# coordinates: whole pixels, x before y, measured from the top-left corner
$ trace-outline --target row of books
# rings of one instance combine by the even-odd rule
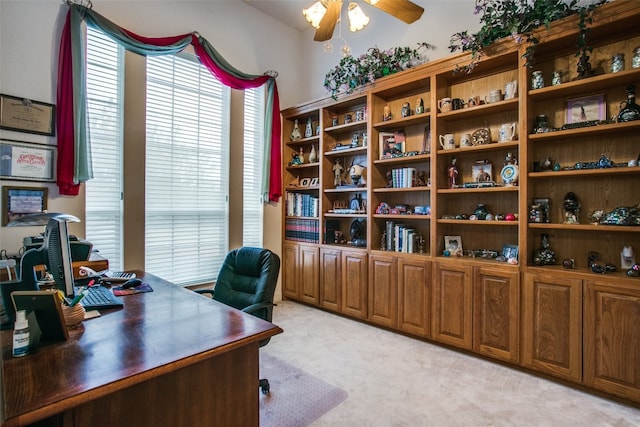
[[[408,188],[416,186],[416,176],[417,172],[415,168],[408,167],[406,168],[391,169],[391,183],[392,188]]]
[[[391,251],[409,253],[415,253],[419,252],[419,247],[421,236],[414,227],[392,221],[386,221],[386,250]]]
[[[307,219],[287,218],[285,221],[285,239],[290,240],[311,243],[319,243],[319,220]]]
[[[290,192],[288,192],[286,201],[287,211],[287,216],[311,217],[316,218],[319,216],[319,199],[309,194]]]

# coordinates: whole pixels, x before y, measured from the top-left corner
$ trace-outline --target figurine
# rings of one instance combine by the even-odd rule
[[[342,181],[341,182],[341,177],[343,169],[344,169],[340,162],[340,159],[336,159],[336,160],[333,166],[334,178],[334,184],[336,187],[341,185]]]
[[[311,118],[308,118],[305,131],[305,137],[308,138],[313,136],[313,128]]]
[[[404,102],[401,109],[401,115],[404,119],[404,117],[409,117],[410,115],[410,106],[408,102]]]
[[[388,105],[384,105],[383,121],[387,121],[392,119],[392,115],[390,106]]]
[[[564,202],[564,224],[579,224],[579,212],[581,206],[574,192],[570,192],[565,195]]]
[[[424,113],[424,108],[423,99],[419,97],[416,101],[415,114],[420,114]]]
[[[300,147],[299,150],[299,160],[300,164],[303,164],[304,162],[304,154],[303,147]]]
[[[457,160],[454,156],[449,167],[448,166],[448,171],[449,187],[452,188],[456,188],[457,185],[457,181],[459,173],[458,167],[456,166]]]
[[[296,153],[292,153],[292,159],[289,163],[289,166],[296,166],[302,164],[302,162],[301,162],[298,154]]]

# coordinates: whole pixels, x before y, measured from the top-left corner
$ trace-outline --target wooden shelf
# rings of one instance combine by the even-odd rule
[[[331,213],[327,212],[323,214],[325,217],[340,218],[366,218],[368,214],[364,213],[360,213],[344,214]]]
[[[286,145],[292,147],[297,147],[307,145],[311,143],[318,143],[320,138],[316,134],[316,136],[309,137],[300,139],[301,140],[291,141],[287,142]]]
[[[453,153],[459,153],[485,151],[489,151],[511,149],[517,149],[519,146],[519,140],[504,142],[493,142],[489,144],[479,145],[468,147],[459,147],[452,149],[446,150],[438,149],[437,154],[440,155],[449,155]]]
[[[519,188],[518,186],[501,186],[497,187],[471,188],[438,189],[437,194],[451,194],[474,193],[481,193],[504,192],[517,192]]]
[[[367,120],[362,120],[360,121],[355,121],[347,124],[343,124],[329,127],[325,128],[324,132],[333,134],[342,133],[349,131],[353,131],[354,129],[365,128],[367,124]]]
[[[627,133],[633,131],[637,132],[640,131],[640,121],[606,124],[581,128],[548,132],[536,134],[532,134],[528,136],[529,140],[536,143],[547,142],[560,142],[564,143],[567,139],[571,139],[575,140],[585,136],[598,136],[608,134]]]
[[[430,119],[431,113],[427,112],[422,114],[407,116],[409,117],[403,117],[386,121],[378,122],[373,125],[377,130],[381,131],[385,131],[396,130],[400,128],[405,127],[417,125],[428,125]]]
[[[640,167],[617,167],[615,168],[585,169],[566,170],[538,172],[531,172],[527,175],[531,178],[541,178],[575,176],[582,176],[625,175],[640,174]]]
[[[359,146],[359,147],[328,151],[324,153],[325,156],[330,157],[334,157],[346,155],[365,154],[367,153],[367,147],[365,146],[366,147]]]
[[[534,101],[540,101],[552,99],[557,99],[580,94],[591,94],[607,88],[621,86],[621,99],[625,98],[624,89],[629,83],[640,80],[640,69],[629,69],[614,73],[609,73],[564,83],[556,86],[548,86],[540,89],[530,90],[528,93],[530,99]]]
[[[483,226],[517,226],[519,223],[519,221],[501,221],[473,220],[468,220],[446,219],[438,219],[435,221],[439,224],[453,224],[460,225]]]
[[[345,187],[343,188],[325,188],[323,191],[326,193],[347,193],[362,192],[366,192],[368,188],[364,187]]]
[[[398,188],[374,188],[373,191],[375,193],[396,193],[419,192],[426,192],[431,190],[430,187],[424,186],[420,187],[416,187]]]
[[[416,155],[391,158],[387,159],[377,159],[372,162],[377,165],[381,165],[392,164],[392,165],[404,163],[411,163],[425,161],[431,158],[431,154],[420,154]]]
[[[381,214],[373,214],[373,218],[380,219],[391,220],[389,219],[402,220],[416,220],[427,221],[431,220],[431,216],[429,215],[407,214],[403,215]]]
[[[299,165],[286,166],[286,169],[289,170],[296,170],[303,169],[316,168],[319,166],[319,162],[314,162],[316,163],[306,163]]]
[[[504,100],[499,102],[455,110],[443,113],[438,113],[436,117],[446,120],[454,120],[467,119],[475,117],[481,117],[490,114],[514,110],[514,111],[518,109],[518,98],[508,100]]]
[[[527,227],[534,229],[548,229],[565,230],[588,231],[610,232],[633,233],[640,233],[640,226],[621,226],[615,225],[593,224],[572,224],[550,223],[529,223]]]

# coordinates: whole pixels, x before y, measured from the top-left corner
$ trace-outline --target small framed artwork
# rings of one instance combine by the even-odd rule
[[[492,163],[486,160],[476,161],[472,166],[472,176],[473,182],[488,182],[493,180],[492,169]]]
[[[55,181],[56,146],[43,144],[28,143],[10,140],[0,140],[0,178],[19,180],[53,182]]]
[[[311,178],[307,178],[302,178],[300,181],[300,187],[309,187],[311,183]]]
[[[405,145],[404,140],[400,141],[396,141],[396,136],[394,133],[386,132],[379,132],[379,147],[380,159],[388,159],[403,156],[405,151]]]
[[[445,256],[463,256],[463,249],[462,245],[461,236],[444,236],[444,252]]]
[[[0,128],[16,131],[51,136],[55,136],[55,106],[51,104],[35,101],[29,99],[0,94]]]
[[[47,210],[47,188],[19,187],[12,187],[4,186],[2,190],[3,209],[2,212],[2,225],[4,226],[16,219],[29,214],[43,212]]]
[[[313,187],[318,187],[319,185],[319,179],[318,177],[315,177],[311,178],[310,186]]]
[[[505,258],[507,262],[516,263],[517,263],[518,259],[518,246],[516,245],[505,244],[504,246],[503,244],[502,254],[504,258]]]
[[[570,124],[588,121],[601,120],[606,120],[606,103],[604,94],[599,94],[585,97],[570,99],[567,102],[566,119],[566,123]]]

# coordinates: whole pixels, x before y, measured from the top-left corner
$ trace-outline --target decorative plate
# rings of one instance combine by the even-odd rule
[[[509,164],[503,167],[500,174],[502,179],[503,184],[508,185],[513,185],[517,181],[519,173],[519,169],[517,165]]]
[[[475,131],[472,135],[472,144],[475,145],[479,145],[490,144],[491,142],[491,134],[488,128],[483,128]]]

